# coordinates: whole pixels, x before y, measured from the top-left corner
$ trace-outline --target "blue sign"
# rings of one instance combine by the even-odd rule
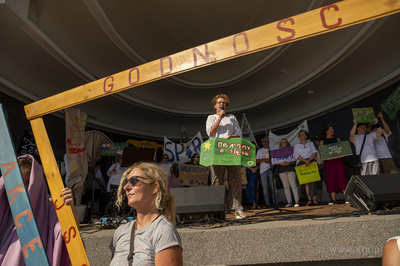
[[[16,229],[20,242],[26,266],[27,265],[50,265],[46,253],[34,216],[17,160],[11,138],[6,119],[4,106],[0,103],[0,164],[6,191]]]

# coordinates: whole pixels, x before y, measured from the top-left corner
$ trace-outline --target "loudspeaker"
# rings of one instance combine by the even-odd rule
[[[349,182],[344,194],[346,201],[350,202],[352,206],[362,211],[371,211],[375,210],[380,206],[384,204],[387,208],[390,204],[394,206],[400,204],[400,175],[398,174],[390,175],[392,174],[383,174],[381,175],[372,175],[362,176],[358,175],[352,176]]]
[[[226,215],[225,193],[226,195],[225,186],[206,186],[198,187],[176,188],[171,188],[170,190],[171,194],[175,197],[176,213],[178,215],[184,215],[187,217],[191,214],[199,216],[204,215],[202,218],[206,215],[217,216],[224,220]]]

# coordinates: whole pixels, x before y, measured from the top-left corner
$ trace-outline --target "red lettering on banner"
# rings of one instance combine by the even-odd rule
[[[54,206],[56,210],[58,210],[62,208],[65,204],[64,200],[63,203],[61,206],[57,207],[57,203],[58,199],[57,198],[54,202]],[[62,197],[62,194],[60,194],[60,197]]]
[[[236,156],[240,156],[240,150],[235,149],[233,152]]]
[[[13,194],[11,193],[15,193],[12,197],[10,201],[10,205],[12,205],[18,193],[21,193],[26,192],[25,187],[24,189],[24,184],[22,183],[18,185],[9,191],[8,190],[8,195]]]
[[[114,86],[114,77],[112,76],[108,76],[110,77],[105,78],[104,83],[103,90],[105,93],[109,93],[113,90]],[[108,79],[112,79],[111,80],[112,83],[108,84],[108,85],[106,84]],[[108,91],[106,88],[106,87],[110,88]]]
[[[172,60],[170,56],[162,58],[160,60],[161,76],[165,76],[166,75],[171,74],[172,70]],[[168,66],[169,70],[168,71],[164,71],[164,62],[162,61],[167,60],[168,60],[169,65]]]
[[[37,243],[38,247],[41,248],[43,247],[43,245],[40,239],[40,237],[38,237],[34,239],[29,242],[22,247],[22,250],[24,254],[25,258],[28,258],[28,253],[27,249],[29,248],[33,251],[35,251],[35,243]]]
[[[224,153],[224,149],[222,147],[219,151],[220,153]]]
[[[135,67],[136,68],[132,68],[129,72],[129,83],[130,85],[134,85],[138,83],[139,81],[139,69]],[[136,81],[132,81],[132,78],[131,73],[134,71],[136,71]]]
[[[64,232],[64,240],[67,245],[71,240],[71,231],[73,231],[73,235],[72,238],[75,238],[76,236],[76,231],[75,227],[71,226],[69,229],[68,234],[69,238],[67,240],[67,232]]]
[[[243,33],[240,33],[233,36],[233,47],[235,54],[241,54],[247,52],[249,49],[249,43],[247,35],[244,31]],[[240,36],[243,36],[244,40],[245,48],[242,50],[238,51],[237,48],[237,43],[236,38]]]
[[[224,142],[218,141],[217,144],[218,149],[220,147],[222,147],[223,143]]]
[[[325,11],[329,11],[330,8],[333,8],[335,12],[336,11],[340,10],[338,9],[340,8],[336,5],[328,5],[330,6],[326,6],[322,8],[321,7],[320,13],[321,21],[324,28],[328,28],[328,29],[337,27],[341,25],[342,23],[342,18],[338,18],[338,20],[336,24],[328,25],[326,21],[325,15]]]
[[[282,23],[286,24],[286,22],[290,22],[292,26],[293,25],[295,24],[295,20],[294,22],[293,18],[286,18],[288,19],[280,20],[277,25],[277,29],[283,31],[291,33],[291,35],[287,37],[283,38],[282,38],[279,36],[277,36],[278,43],[279,42],[283,42],[288,41],[294,38],[295,36],[295,29],[285,28],[281,26]]]
[[[2,167],[6,167],[7,170],[6,171],[3,175],[3,177],[6,177],[11,170],[17,165],[17,162],[15,161],[13,162],[8,163],[4,164],[1,164],[0,166]]]
[[[23,224],[19,223],[19,219],[27,214],[29,215],[28,217],[28,221],[31,221],[33,218],[34,217],[32,211],[28,209],[29,210],[26,210],[22,212],[17,215],[16,214],[15,220],[15,224],[17,228],[21,228]]]
[[[197,55],[198,53],[200,57],[207,63],[209,63],[209,59],[208,46],[207,44],[203,45],[205,46],[205,55],[200,52],[197,48],[193,48],[193,52],[194,66],[197,66]]]

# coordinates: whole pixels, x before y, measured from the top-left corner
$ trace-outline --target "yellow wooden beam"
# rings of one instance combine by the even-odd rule
[[[25,106],[26,115],[29,120],[70,107],[118,92],[134,87],[209,65],[277,46],[296,41],[361,23],[381,17],[390,15],[400,11],[400,1],[390,0],[348,0],[327,6],[262,26],[224,38],[153,61],[78,87]]]
[[[72,211],[70,206],[65,204],[62,197],[61,192],[64,187],[48,137],[42,118],[37,118],[30,121],[37,145],[47,181],[62,230],[62,234],[67,247],[68,253],[69,253],[72,265],[89,265],[89,263]]]

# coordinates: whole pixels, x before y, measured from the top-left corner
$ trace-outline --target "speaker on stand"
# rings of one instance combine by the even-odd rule
[[[386,208],[398,206],[400,205],[400,174],[384,174],[380,175],[365,175],[367,176],[356,175],[352,176],[344,193],[345,200],[351,203],[351,205],[359,210],[368,212],[377,210],[380,206]]]

